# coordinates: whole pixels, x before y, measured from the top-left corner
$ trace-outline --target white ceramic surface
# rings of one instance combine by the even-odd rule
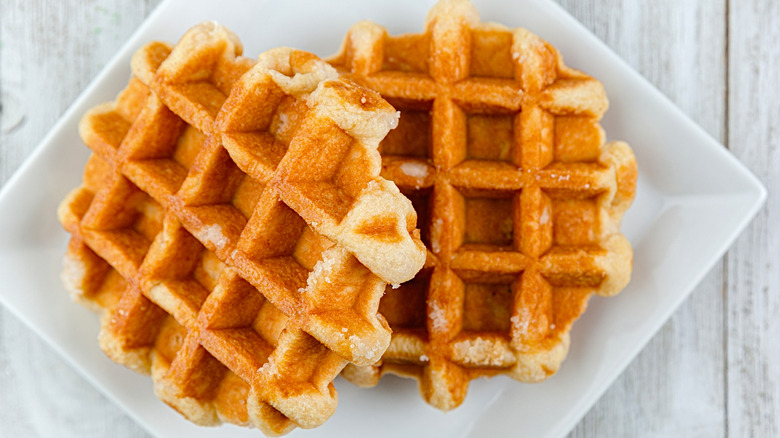
[[[559,373],[544,383],[528,386],[501,378],[473,382],[464,405],[444,415],[420,401],[414,381],[388,377],[374,390],[360,390],[339,379],[339,409],[324,426],[312,431],[295,430],[291,436],[325,437],[348,436],[509,436],[558,437],[566,434],[622,371],[724,252],[760,207],[766,195],[764,188],[737,160],[558,6],[546,0],[474,0],[484,20],[529,28],[559,48],[569,65],[587,72],[604,82],[612,105],[603,122],[608,138],[629,141],[638,158],[640,179],[636,202],[624,219],[623,230],[635,248],[633,281],[619,297],[591,300],[587,313],[574,326],[570,354]],[[129,58],[136,49],[151,39],[174,41],[190,26],[208,18],[222,22],[242,38],[247,56],[284,44],[326,56],[336,51],[348,26],[361,19],[370,19],[388,27],[391,33],[420,31],[427,11],[434,1],[287,0],[283,2],[227,0],[169,0],[160,6],[79,98],[0,193],[0,276],[6,284],[0,291],[0,301],[41,336],[89,380],[156,436],[215,437],[219,436],[258,437],[260,432],[230,426],[203,429],[192,425],[153,397],[151,381],[112,363],[99,349],[96,340],[99,325],[96,316],[71,301],[59,282],[60,260],[68,238],[56,221],[55,208],[66,193],[80,182],[81,170],[89,153],[77,136],[78,119],[90,106],[112,99],[129,78]]]

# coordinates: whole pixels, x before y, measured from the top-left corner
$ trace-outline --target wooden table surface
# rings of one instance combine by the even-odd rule
[[[780,175],[780,0],[558,0],[560,4],[679,106],[686,113],[748,166],[769,189],[768,202],[743,234],[688,299],[571,433],[571,437],[780,437],[780,231],[780,195],[777,191]],[[4,126],[0,135],[0,184],[4,183],[28,156],[57,119],[159,2],[155,0],[78,0],[56,1],[3,0],[0,6],[0,87],[5,115],[24,117],[15,127]],[[145,437],[150,435],[98,392],[13,315],[0,306],[0,437]]]

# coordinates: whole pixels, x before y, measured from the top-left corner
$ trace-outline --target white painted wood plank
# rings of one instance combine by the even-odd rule
[[[17,0],[3,0],[0,15],[0,90],[19,102],[24,119],[16,129],[0,135],[0,184],[4,183],[49,130],[61,114],[151,11],[153,2],[115,0],[46,2]],[[107,400],[26,327],[0,306],[0,430],[0,437],[148,437],[147,433],[118,407]]]
[[[571,437],[616,436],[660,437],[673,436],[719,437],[726,435],[723,340],[723,268],[720,262],[645,349],[571,433]],[[724,142],[726,68],[725,55],[725,1],[704,0],[680,2],[676,1],[630,2],[619,0],[561,0],[561,4],[671,99],[719,141]]]
[[[728,133],[730,149],[763,181],[769,191],[767,203],[747,231],[743,234],[727,257],[727,289],[728,419],[728,437],[780,437],[780,303],[780,191],[780,86],[778,81],[780,69],[780,2],[773,0],[730,1],[729,20],[729,118]]]

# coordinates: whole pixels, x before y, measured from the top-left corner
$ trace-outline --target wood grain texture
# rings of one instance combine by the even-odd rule
[[[768,203],[742,237],[569,436],[574,437],[612,436],[663,437],[780,437],[780,241],[780,196],[773,190],[780,182],[780,87],[777,83],[780,72],[780,2],[773,0],[555,0],[664,93],[715,138],[728,146],[770,189]],[[3,0],[0,6],[0,91],[22,103],[23,123],[8,133],[0,132],[0,185],[10,177],[63,112],[157,4],[160,0],[69,0],[56,2]],[[99,393],[17,319],[0,307],[0,437],[149,437],[145,431]]]
[[[727,369],[728,437],[780,437],[780,306],[780,193],[777,189],[780,185],[780,86],[777,79],[780,68],[780,3],[772,0],[750,0],[729,3],[729,30],[728,138],[731,151],[745,163],[762,180],[769,191],[767,203],[727,255]]]
[[[722,437],[726,432],[724,379],[725,371],[723,312],[724,308],[723,288],[724,274],[722,263],[718,263],[687,300],[571,433],[570,437],[616,436],[656,437],[677,436]],[[726,91],[726,1],[631,1],[561,0],[562,5],[717,140],[725,143]]]

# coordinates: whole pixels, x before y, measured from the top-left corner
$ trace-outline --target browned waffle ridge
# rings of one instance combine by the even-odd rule
[[[442,411],[454,408],[463,402],[470,379],[503,373],[523,382],[538,382],[556,372],[568,351],[570,326],[583,312],[592,293],[608,297],[621,291],[630,279],[633,249],[619,230],[622,216],[634,199],[637,172],[634,154],[624,142],[606,143],[599,121],[609,105],[602,85],[597,80],[566,66],[556,49],[529,31],[480,22],[476,9],[466,0],[440,0],[428,14],[424,33],[390,36],[383,27],[364,21],[351,27],[340,53],[330,60],[343,74],[378,92],[401,112],[399,126],[380,144],[384,176],[394,181],[415,205],[428,255],[426,265],[416,278],[385,294],[379,308],[393,329],[392,341],[380,364],[362,367],[349,365],[342,374],[359,385],[373,386],[385,372],[418,378],[423,398]]]
[[[103,314],[99,345],[112,359],[140,372],[151,372],[156,394],[196,424],[213,425],[224,421],[258,427],[268,435],[281,435],[297,427],[311,428],[322,424],[335,410],[337,398],[332,382],[348,361],[365,366],[378,360],[391,339],[387,321],[376,312],[387,283],[400,283],[413,277],[425,260],[412,205],[393,184],[380,177],[379,142],[397,122],[397,112],[376,93],[338,77],[334,69],[310,53],[283,48],[261,54],[256,62],[241,56],[242,46],[234,34],[216,23],[203,23],[188,31],[174,48],[164,43],[150,43],[134,54],[132,79],[115,101],[92,108],[81,121],[80,134],[93,153],[84,171],[83,185],[69,194],[58,210],[59,219],[71,236],[62,279],[78,300]]]

